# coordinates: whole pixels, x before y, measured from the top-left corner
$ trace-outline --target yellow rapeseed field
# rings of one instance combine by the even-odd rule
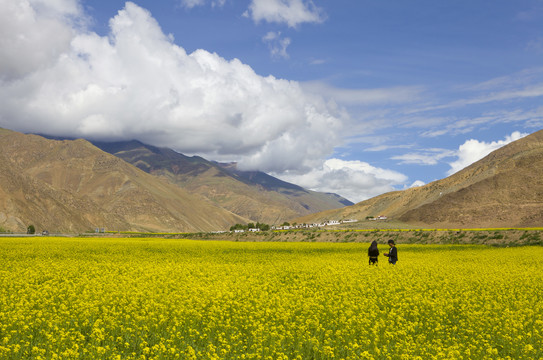
[[[480,246],[399,245],[399,263],[395,266],[388,265],[382,256],[378,267],[368,266],[367,244],[297,243],[250,243],[147,239],[0,238],[0,359],[426,359],[543,359],[543,247],[495,248]],[[380,244],[381,253],[388,247]]]

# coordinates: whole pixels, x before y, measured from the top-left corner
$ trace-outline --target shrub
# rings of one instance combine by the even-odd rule
[[[34,225],[29,225],[27,228],[27,234],[35,234],[36,231]]]

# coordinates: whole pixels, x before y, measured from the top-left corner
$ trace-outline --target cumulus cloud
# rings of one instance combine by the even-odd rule
[[[269,32],[261,39],[266,43],[267,43],[270,50],[271,56],[277,58],[289,58],[287,51],[286,51],[291,42],[291,39],[287,37],[281,37],[281,32]]]
[[[325,20],[325,16],[322,10],[316,6],[311,0],[252,0],[248,10],[243,15],[249,17],[256,23],[262,21],[266,21],[270,23],[283,23],[293,28],[303,23],[320,23]]]
[[[24,0],[17,1],[9,0],[0,0],[0,49],[0,80],[11,80],[23,75],[42,69],[53,64],[61,54],[69,50],[71,40],[74,35],[75,19],[84,20],[78,3],[74,0],[58,0],[54,1]]]
[[[407,180],[407,176],[395,171],[375,167],[365,162],[359,161],[348,161],[335,158],[327,160],[321,167],[316,167],[311,171],[304,174],[277,174],[281,179],[295,183],[301,186],[312,190],[324,192],[335,192],[354,202],[358,202],[378,195],[387,192],[395,190],[394,186],[402,184]]]
[[[148,11],[130,2],[110,20],[110,32],[106,38],[92,32],[79,30],[67,16],[53,7],[42,10],[44,2],[22,0],[0,0],[2,4],[2,27],[2,49],[0,75],[5,81],[0,82],[0,126],[24,132],[37,132],[54,135],[116,140],[137,139],[151,144],[170,147],[187,154],[198,154],[216,160],[238,160],[241,168],[280,172],[293,169],[308,169],[318,164],[331,153],[338,142],[338,134],[342,126],[342,115],[320,97],[304,91],[299,83],[256,74],[252,68],[236,59],[228,60],[202,49],[189,54],[164,33]],[[6,56],[6,47],[15,52],[13,56]],[[295,6],[296,1],[291,1],[283,6]],[[78,2],[63,0],[74,6]]]
[[[516,131],[510,135],[506,136],[504,140],[494,141],[490,143],[473,139],[467,140],[464,144],[460,145],[457,154],[457,160],[450,163],[451,168],[448,172],[448,176],[457,172],[475,162],[481,159],[493,151],[497,150],[499,148],[523,137],[529,134]]]
[[[417,180],[413,182],[409,187],[410,188],[418,187],[426,185],[424,184],[426,183],[420,180]]]

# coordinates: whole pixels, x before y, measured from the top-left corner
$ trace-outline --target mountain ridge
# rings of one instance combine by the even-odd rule
[[[319,193],[316,197],[309,191],[259,172],[244,172],[237,169],[236,164],[221,164],[198,157],[189,157],[169,149],[150,146],[136,141],[108,145],[117,156],[107,153],[85,140],[51,140],[35,135],[27,135],[0,128],[0,228],[23,232],[28,224],[35,224],[37,228],[63,232],[90,231],[97,227],[119,230],[181,232],[227,230],[232,224],[257,221],[275,224],[288,220],[300,223],[320,222],[324,220],[359,219],[380,215],[414,226],[442,228],[503,227],[535,227],[543,225],[543,129],[500,148],[478,161],[450,176],[419,187],[386,193],[350,206],[299,216],[325,201],[328,194]]]
[[[98,147],[128,162],[149,173],[166,179],[170,182],[208,199],[217,205],[241,216],[256,222],[275,224],[290,220],[295,217],[329,209],[342,207],[352,203],[338,195],[315,192],[281,180],[259,171],[238,171],[236,163],[221,163],[207,160],[198,156],[190,157],[170,149],[148,145],[138,141],[125,141],[116,143],[92,142]]]
[[[297,222],[317,222],[327,219],[340,219],[355,218],[361,221],[367,217],[382,215],[413,225],[449,228],[464,227],[519,227],[542,226],[543,220],[543,129],[494,151],[482,159],[450,176],[419,187],[386,193],[339,210],[332,210],[298,218]]]
[[[3,170],[0,176],[0,226],[13,231],[24,231],[30,223],[38,228],[56,232],[74,232],[91,231],[96,228],[105,228],[109,230],[189,232],[223,230],[235,223],[250,221],[218,207],[207,200],[146,173],[122,160],[99,149],[86,140],[51,140],[35,135],[27,135],[0,128],[0,165]]]

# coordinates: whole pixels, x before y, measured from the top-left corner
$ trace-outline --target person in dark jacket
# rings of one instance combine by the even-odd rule
[[[395,244],[393,240],[391,239],[387,241],[390,248],[389,252],[388,253],[384,253],[384,256],[387,256],[389,264],[395,265],[398,260],[397,247],[396,249]]]
[[[374,240],[368,249],[369,265],[377,265],[378,261],[379,252],[377,244],[378,243]]]

